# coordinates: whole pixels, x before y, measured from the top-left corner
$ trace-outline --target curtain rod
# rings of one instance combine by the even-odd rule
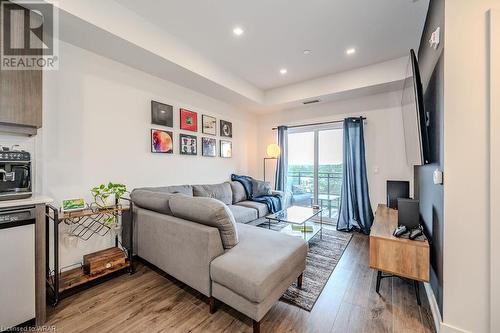
[[[304,127],[321,125],[338,123],[342,123],[345,121],[343,120],[339,120],[335,121],[331,121],[315,123],[303,124],[301,125],[287,126],[287,128],[297,128]],[[362,117],[361,116],[362,120],[366,120],[366,117]],[[273,130],[277,130],[277,127],[275,127],[271,129]]]

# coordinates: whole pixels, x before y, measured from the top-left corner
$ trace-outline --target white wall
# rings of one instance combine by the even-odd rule
[[[489,92],[490,104],[489,108],[490,114],[489,120],[490,126],[490,195],[490,263],[491,265],[490,278],[491,291],[490,289],[491,301],[490,317],[491,324],[490,331],[495,332],[500,331],[500,316],[494,315],[500,313],[500,259],[497,254],[500,253],[500,224],[495,222],[500,220],[500,205],[491,203],[496,203],[500,202],[500,174],[491,170],[500,170],[500,94],[497,93],[500,91],[500,8],[490,11],[489,16],[490,27],[489,50],[490,54],[489,58],[490,66],[490,83]]]
[[[65,198],[83,197],[90,201],[89,189],[96,184],[109,181],[123,182],[131,189],[135,187],[189,183],[213,183],[227,180],[232,172],[262,177],[262,162],[267,144],[274,142],[276,133],[270,129],[277,125],[288,125],[331,120],[339,120],[349,116],[366,116],[365,139],[367,151],[368,176],[372,203],[375,209],[377,203],[385,201],[385,183],[387,179],[412,180],[412,169],[406,165],[400,109],[400,92],[387,93],[288,110],[256,117],[216,100],[66,43],[60,42],[60,67],[58,71],[44,73],[44,110],[43,127],[36,137],[29,138],[0,135],[0,144],[20,143],[35,155],[35,189],[53,197],[57,205]],[[233,159],[182,156],[178,154],[178,107],[183,107],[233,122]],[[150,129],[155,126],[150,125],[150,103],[151,99],[174,105],[175,155],[150,154]],[[103,238],[95,237],[89,242],[80,241],[77,249],[70,249],[61,244],[61,266],[81,261],[82,255],[111,245],[112,237]]]
[[[378,203],[386,203],[386,180],[407,180],[413,183],[413,169],[407,165],[404,144],[404,137],[400,105],[401,91],[387,93],[340,101],[303,107],[270,114],[260,117],[258,131],[259,142],[257,154],[261,160],[266,154],[267,145],[276,141],[276,132],[271,129],[278,125],[292,125],[337,120],[341,120],[347,117],[365,116],[367,119],[365,123],[365,141],[369,188],[373,208],[375,209]],[[266,175],[273,174],[273,165],[267,163]],[[258,175],[262,175],[263,167],[261,162]]]
[[[498,319],[499,312],[490,312],[491,285],[498,285],[500,281],[490,281],[490,255],[493,260],[499,260],[498,253],[490,253],[490,205],[498,206],[498,202],[492,202],[490,196],[490,188],[498,188],[499,184],[490,183],[490,175],[499,171],[490,168],[491,156],[498,156],[500,151],[491,152],[490,131],[499,131],[498,122],[490,125],[492,112],[499,112],[490,108],[489,85],[489,42],[488,12],[490,8],[500,9],[500,3],[496,0],[481,0],[463,1],[447,1],[445,6],[444,101],[444,163],[445,167],[444,198],[444,253],[443,332],[498,332],[498,328],[489,327]],[[500,235],[491,235],[492,242],[498,242]],[[498,224],[499,220],[491,220],[492,224]],[[499,58],[500,54],[495,54],[490,57]]]
[[[142,186],[155,186],[179,184],[212,183],[227,181],[231,173],[253,174],[255,169],[254,155],[256,144],[256,122],[255,118],[228,105],[174,84],[149,75],[66,43],[60,43],[60,66],[58,71],[44,73],[44,110],[43,127],[38,136],[27,141],[35,141],[39,190],[55,199],[55,203],[59,205],[62,199],[82,197],[90,201],[89,188],[99,183],[111,181],[124,183],[131,189]],[[179,106],[198,112],[200,122],[202,113],[233,122],[233,159],[201,157],[201,128],[199,122],[198,142],[199,156],[179,156]],[[174,106],[174,155],[150,153],[150,128],[162,128],[151,124],[150,100],[157,100]],[[87,242],[81,241],[76,251],[61,247],[61,266],[80,261],[83,254],[111,245],[111,238],[95,237]]]

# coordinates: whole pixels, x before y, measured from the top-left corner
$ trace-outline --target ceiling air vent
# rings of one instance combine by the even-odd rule
[[[303,104],[305,105],[312,104],[320,102],[320,101],[319,99],[315,99],[315,100],[304,101]]]

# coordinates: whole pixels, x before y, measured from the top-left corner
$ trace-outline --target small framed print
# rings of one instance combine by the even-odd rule
[[[180,129],[183,130],[191,131],[196,132],[198,131],[198,126],[197,128],[198,123],[197,118],[197,113],[189,110],[183,109],[181,107],[180,112]]]
[[[180,154],[185,155],[197,155],[197,137],[192,135],[182,134],[179,135],[180,145]]]
[[[224,120],[220,120],[220,135],[221,137],[225,137],[232,138],[232,123]]]
[[[173,106],[155,101],[151,100],[151,124],[169,127],[173,127]]]
[[[232,142],[230,141],[220,140],[220,157],[227,158],[231,158],[232,156]]]
[[[216,139],[214,138],[202,137],[202,156],[211,157],[216,157]]]
[[[205,115],[202,115],[202,133],[212,135],[217,135],[216,128],[216,118],[214,117],[209,116]]]
[[[158,129],[151,129],[151,153],[160,153],[173,154],[173,133],[170,131],[166,131]]]
[[[85,207],[85,203],[84,199],[80,198],[76,199],[67,199],[63,200],[62,204],[61,211],[65,212],[80,211],[84,209]]]

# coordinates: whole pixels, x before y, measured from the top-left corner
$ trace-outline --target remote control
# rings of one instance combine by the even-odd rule
[[[415,229],[411,231],[410,234],[409,238],[410,240],[414,240],[420,236],[424,234],[423,233],[421,229]]]
[[[396,237],[400,237],[404,234],[408,232],[408,230],[406,226],[402,225],[403,226],[400,226],[394,230],[393,235]]]

